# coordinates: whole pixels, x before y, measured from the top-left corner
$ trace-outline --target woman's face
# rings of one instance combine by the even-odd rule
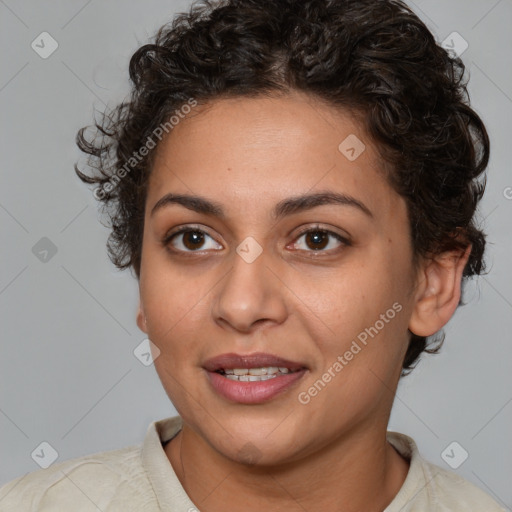
[[[137,322],[160,351],[154,363],[165,390],[188,427],[218,453],[234,460],[272,464],[300,459],[351,433],[384,432],[408,342],[408,325],[413,305],[414,273],[406,203],[383,178],[382,163],[362,127],[352,118],[305,95],[296,93],[280,98],[242,98],[217,100],[180,122],[160,144],[148,186],[140,279],[141,308]]]

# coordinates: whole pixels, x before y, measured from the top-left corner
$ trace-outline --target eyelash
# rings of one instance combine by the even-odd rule
[[[174,238],[182,234],[190,232],[199,232],[213,239],[209,234],[198,226],[188,225],[177,231],[167,234],[162,241],[162,244],[171,252],[179,254],[186,254],[201,253],[202,249],[194,250],[184,250],[173,248],[171,242]],[[339,234],[322,227],[319,224],[314,226],[305,228],[298,234],[294,240],[294,244],[303,236],[309,233],[315,233],[320,232],[334,238],[341,243],[342,247],[351,245],[349,239]],[[312,253],[316,255],[322,253],[331,254],[335,251],[340,250],[339,246],[337,249],[323,250],[324,249],[312,250],[314,249],[306,250],[298,249],[302,252]]]

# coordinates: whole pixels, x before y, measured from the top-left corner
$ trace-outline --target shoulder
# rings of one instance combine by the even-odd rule
[[[120,508],[108,508],[108,510],[136,510],[131,505],[136,506],[140,503],[150,504],[152,491],[151,485],[145,473],[141,458],[141,447],[131,446],[122,449],[100,452],[54,464],[48,468],[28,473],[9,482],[0,488],[0,512],[46,511],[55,510],[72,510],[80,512],[103,510],[113,503],[119,502]],[[143,506],[137,510],[153,510]],[[131,506],[122,507],[127,502]]]
[[[423,461],[425,477],[432,479],[430,484],[432,498],[436,500],[439,504],[440,510],[474,511],[499,512],[506,512],[491,496],[475,485],[454,472],[446,470],[427,461]]]
[[[395,512],[395,507],[400,506],[396,509],[405,512],[409,510],[435,510],[441,512],[446,512],[456,510],[460,512],[480,512],[484,510],[488,512],[506,512],[495,500],[481,489],[456,473],[443,468],[426,460],[421,456],[413,439],[405,435],[394,432],[388,432],[388,440],[400,454],[410,460],[410,468],[406,479],[401,489],[386,512]]]

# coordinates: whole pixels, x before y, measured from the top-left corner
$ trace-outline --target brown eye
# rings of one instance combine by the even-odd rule
[[[341,248],[339,247],[351,245],[350,244],[349,240],[334,232],[319,228],[314,228],[305,231],[297,238],[293,245],[295,249],[308,252],[328,252]]]
[[[306,243],[308,247],[314,250],[322,249],[326,247],[329,241],[329,234],[325,231],[311,231],[306,234]]]
[[[188,228],[184,228],[179,231],[167,236],[164,241],[164,245],[168,246],[172,250],[176,252],[195,252],[195,251],[212,249],[217,250],[223,247],[216,243],[210,235],[199,229]]]
[[[198,231],[188,231],[183,233],[183,245],[187,248],[191,250],[198,249],[203,245],[204,241],[204,237],[202,233]]]

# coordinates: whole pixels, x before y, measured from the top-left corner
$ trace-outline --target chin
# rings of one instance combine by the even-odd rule
[[[260,428],[255,425],[244,428],[234,428],[230,429],[231,436],[221,429],[212,436],[211,432],[205,437],[207,442],[221,455],[235,462],[250,466],[274,466],[291,462],[300,458],[305,449],[300,447],[300,441],[293,431],[283,431],[277,432],[267,428]],[[274,429],[277,422],[274,421]]]

